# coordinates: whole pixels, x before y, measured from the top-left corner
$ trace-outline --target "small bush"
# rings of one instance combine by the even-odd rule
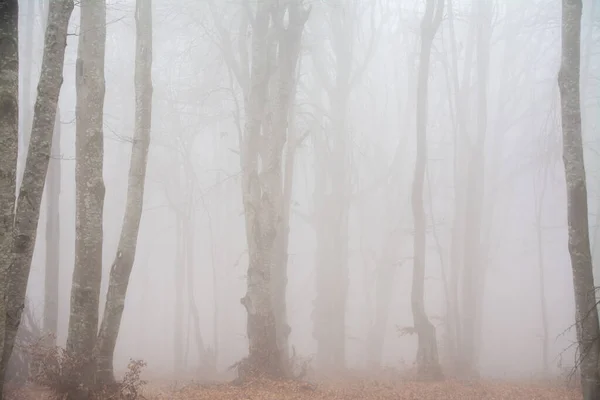
[[[75,394],[79,397],[91,400],[134,400],[142,398],[141,393],[142,388],[147,382],[141,379],[141,373],[146,364],[143,360],[130,360],[126,373],[121,381],[108,385],[97,384],[89,373],[94,368],[96,364],[92,358],[76,358],[64,349],[57,346],[51,346],[43,345],[45,341],[41,340],[29,349],[32,361],[31,370],[31,381],[35,384],[47,388],[53,395],[54,399],[62,399],[71,394]]]

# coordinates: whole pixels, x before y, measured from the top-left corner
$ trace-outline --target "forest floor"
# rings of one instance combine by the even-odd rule
[[[144,387],[142,400],[353,400],[509,400],[582,400],[580,390],[553,383],[536,383],[497,381],[480,381],[472,383],[451,380],[435,383],[400,381],[396,382],[354,379],[355,380],[321,383],[295,382],[279,382],[265,381],[249,383],[244,385],[234,385],[229,383],[207,384],[190,384],[178,389],[170,385],[158,384],[152,381]],[[13,391],[6,396],[6,400],[49,400],[57,397],[50,396],[47,390],[30,388],[23,390]]]
[[[145,390],[145,397],[149,400],[290,400],[318,399],[329,400],[434,400],[460,400],[582,400],[579,390],[551,384],[498,382],[485,381],[474,383],[469,383],[454,381],[446,381],[438,383],[429,383],[411,382],[385,383],[374,381],[353,381],[347,382],[314,384],[301,382],[257,382],[240,386],[230,384],[190,385],[177,390],[154,388],[150,385]]]

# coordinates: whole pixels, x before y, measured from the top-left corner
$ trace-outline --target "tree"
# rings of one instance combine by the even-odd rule
[[[1,253],[3,260],[11,260],[11,266],[7,281],[6,323],[0,380],[3,384],[4,371],[12,352],[16,335],[20,322],[25,300],[25,295],[36,238],[42,194],[47,172],[52,143],[53,129],[62,79],[68,24],[74,5],[73,0],[51,0],[49,8],[48,23],[45,34],[43,59],[34,112],[33,124],[22,183],[19,191],[14,220],[12,254]],[[6,172],[7,179],[11,179],[11,167]],[[6,143],[11,150],[12,143],[9,139]],[[12,61],[9,68],[17,68]],[[7,153],[7,160],[12,160],[11,155]],[[6,9],[14,12],[14,7]],[[8,43],[15,42],[12,38]],[[1,140],[6,140],[3,135]],[[6,107],[2,109],[11,110]]]
[[[18,146],[19,107],[19,60],[18,37],[18,0],[0,1],[0,43],[4,43],[0,48],[0,349],[3,349],[5,334],[11,327],[6,325],[6,316],[9,285],[7,281],[9,269],[11,263],[13,223],[16,193],[16,173]],[[7,362],[3,356],[0,367],[0,379],[4,376],[3,370]],[[0,381],[0,399],[2,388],[3,380]]]
[[[134,264],[139,227],[142,216],[146,172],[151,132],[152,100],[152,0],[137,0],[135,13],[136,28],[135,90],[136,96],[135,119],[135,129],[133,140],[129,174],[126,207],[121,234],[116,255],[111,268],[107,298],[95,352],[98,358],[98,381],[104,383],[114,383],[113,359],[115,347],[124,308],[129,278]]]
[[[281,332],[282,322],[277,320],[282,316],[276,314],[272,285],[273,270],[282,268],[278,237],[282,229],[281,220],[284,210],[283,198],[282,155],[287,138],[289,112],[292,102],[302,34],[311,9],[304,9],[300,0],[291,0],[282,5],[272,1],[259,2],[252,22],[253,26],[249,92],[245,108],[245,126],[241,146],[242,190],[249,255],[249,263],[247,277],[247,293],[241,300],[247,311],[247,332],[249,343],[249,353],[246,374],[279,377],[287,375],[289,371],[282,354],[282,350],[278,344],[289,335],[289,328]],[[287,28],[283,25],[286,11],[288,16]]]
[[[417,139],[417,153],[412,192],[412,204],[415,232],[413,252],[414,261],[412,283],[411,302],[414,324],[414,330],[418,337],[417,362],[418,373],[421,378],[437,380],[442,378],[442,372],[439,363],[435,328],[426,315],[424,297],[426,238],[426,222],[423,196],[426,166],[427,162],[427,140],[426,136],[428,116],[428,84],[432,43],[441,21],[445,0],[428,0],[421,26],[421,46],[419,60],[417,95],[416,127]]]
[[[321,26],[331,26],[330,55],[325,49],[329,46],[324,42],[313,51],[312,60],[317,78],[326,95],[330,121],[327,134],[315,138],[315,154],[317,166],[314,170],[315,178],[313,226],[315,230],[317,241],[315,278],[317,291],[313,314],[313,336],[317,343],[317,364],[322,370],[345,369],[346,345],[346,314],[349,279],[348,263],[349,219],[352,196],[351,177],[351,129],[348,123],[348,113],[351,94],[363,75],[369,63],[382,25],[375,27],[374,18],[376,11],[375,3],[370,5],[371,34],[366,53],[359,63],[354,62],[357,57],[356,36],[362,10],[355,1],[333,1],[329,10],[324,10],[322,19],[314,19],[313,29],[317,29]],[[327,65],[327,59],[331,59],[331,65]]]
[[[462,298],[463,302],[461,338],[462,372],[469,376],[474,375],[476,370],[478,347],[478,329],[480,318],[481,299],[483,292],[485,263],[481,240],[485,168],[485,142],[487,126],[487,92],[489,61],[489,52],[491,16],[491,9],[489,1],[480,1],[474,4],[475,16],[477,75],[478,79],[477,90],[477,110],[475,134],[475,141],[469,140],[470,148],[468,155],[466,194],[466,209],[464,229],[464,253],[463,257],[464,267],[462,278]]]
[[[97,339],[99,301],[102,267],[103,221],[103,210],[105,190],[103,179],[103,117],[105,86],[104,77],[104,64],[106,33],[106,5],[104,0],[82,0],[80,22],[81,29],[76,66],[76,89],[77,93],[76,114],[76,217],[75,262],[73,274],[71,294],[71,306],[67,342],[67,351],[83,365],[78,365],[77,371],[72,371],[72,379],[79,383],[85,383],[92,378],[95,366],[91,357]],[[81,395],[77,393],[70,393],[73,398]]]
[[[60,268],[60,204],[61,182],[61,116],[60,107],[57,106],[53,138],[45,189],[46,209],[46,227],[45,236],[46,242],[44,290],[44,305],[42,326],[45,333],[51,333],[49,340],[55,345],[58,323],[59,272]],[[40,5],[43,22],[42,27],[45,32],[48,10],[48,2],[44,0]]]
[[[565,173],[567,194],[568,244],[571,261],[574,287],[576,312],[576,326],[580,364],[581,382],[584,400],[594,400],[600,398],[600,378],[598,370],[600,347],[598,340],[600,332],[595,296],[589,234],[586,177],[583,155],[580,95],[580,52],[582,5],[582,0],[562,0],[562,52],[560,69],[558,75],[558,84],[560,92],[562,124],[563,150],[563,160]]]

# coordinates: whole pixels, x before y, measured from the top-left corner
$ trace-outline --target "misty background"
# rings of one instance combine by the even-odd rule
[[[199,367],[197,338],[192,312],[196,306],[203,345],[218,349],[218,370],[226,368],[247,354],[246,311],[239,301],[246,289],[247,257],[241,187],[236,103],[242,96],[226,65],[214,21],[218,16],[233,37],[238,34],[240,7],[235,1],[215,0],[213,10],[205,0],[154,0],[152,141],[149,155],[143,214],[135,262],[115,354],[116,370],[124,368],[131,357],[147,360],[149,373],[173,374],[175,334],[185,338],[188,370]],[[415,160],[415,100],[420,18],[424,7],[421,1],[315,0],[303,39],[294,129],[307,135],[296,155],[290,231],[287,299],[291,343],[302,358],[315,354],[312,315],[314,296],[316,234],[309,220],[314,211],[315,178],[321,167],[315,154],[315,142],[328,135],[330,105],[322,90],[322,73],[333,76],[331,16],[340,13],[354,21],[345,38],[353,71],[364,69],[350,93],[347,114],[352,194],[350,206],[348,248],[349,287],[346,311],[346,357],[349,368],[365,368],[368,357],[368,338],[377,306],[376,272],[384,264],[394,263],[392,298],[386,327],[382,364],[398,368],[414,363],[417,336],[399,336],[398,329],[413,324],[410,306],[412,239],[411,186]],[[560,58],[560,2],[494,0],[490,58],[482,236],[489,245],[483,291],[480,369],[483,376],[509,377],[535,374],[542,370],[542,331],[537,226],[541,225],[544,281],[548,316],[550,367],[554,372],[574,364],[575,345],[573,287],[567,243],[565,184],[561,156],[559,99],[556,79]],[[448,20],[445,16],[433,44],[429,85],[428,162],[424,197],[427,220],[426,310],[436,327],[442,360],[445,304],[441,273],[449,268],[454,202],[454,138],[449,66],[451,49]],[[106,97],[104,109],[105,151],[104,264],[101,305],[105,296],[110,265],[117,246],[124,211],[129,159],[134,123],[134,1],[107,0]],[[66,342],[75,235],[75,67],[79,13],[77,6],[71,19],[60,102],[61,120],[60,286],[58,344]],[[600,257],[600,170],[599,115],[600,3],[584,0],[582,35],[582,106],[591,240],[595,265]],[[28,304],[39,317],[43,308],[45,229],[39,230],[28,290]],[[35,22],[30,99],[34,99],[42,52],[42,17],[32,1],[22,1],[20,24]],[[184,289],[177,290],[176,212],[185,214],[190,226],[185,235],[192,250],[187,256]],[[458,56],[466,52],[471,1],[453,1]],[[183,297],[184,330],[174,327],[177,292]],[[465,105],[468,126],[475,126],[475,100]],[[21,52],[21,66],[29,61]],[[44,206],[39,226],[46,220]]]

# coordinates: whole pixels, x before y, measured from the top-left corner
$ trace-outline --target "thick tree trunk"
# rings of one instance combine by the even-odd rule
[[[74,5],[73,0],[52,0],[49,9],[48,25],[45,33],[44,50],[40,80],[39,80],[31,135],[22,183],[18,197],[14,222],[12,256],[12,266],[8,275],[6,323],[2,361],[1,380],[4,374],[4,370],[12,352],[17,331],[20,323],[36,237],[43,190],[47,173],[58,100],[61,86],[68,24]],[[11,149],[13,145],[8,134],[9,124],[4,124],[8,136],[2,136],[2,140],[6,140],[7,147],[3,147],[1,151],[7,151],[6,159],[2,158],[2,163],[13,161]],[[10,71],[16,71],[17,58],[5,64],[6,59],[2,57],[2,65],[7,65],[8,71],[2,76],[11,77]],[[8,90],[3,99],[6,105],[2,110],[11,111],[9,92]],[[4,203],[10,198],[8,189],[2,194]],[[12,169],[2,170],[9,180]],[[16,43],[15,39],[8,39],[5,43]],[[12,46],[2,47],[10,50]],[[10,23],[10,17],[5,19]],[[12,216],[8,219],[12,223]]]
[[[12,239],[16,190],[15,184],[17,171],[18,138],[19,118],[19,60],[18,37],[18,0],[10,0],[0,2],[0,58],[0,352],[4,348],[5,333],[12,328],[6,325],[7,300],[9,299],[8,271],[12,261]],[[4,369],[8,361],[5,357],[10,357],[10,352],[2,356],[0,364],[0,400],[2,396]]]
[[[560,91],[563,140],[563,158],[566,180],[568,208],[567,212],[569,233],[569,251],[571,260],[575,295],[576,315],[576,326],[579,349],[581,381],[584,400],[595,400],[600,398],[600,382],[598,370],[600,347],[598,340],[600,333],[597,309],[595,305],[595,293],[589,236],[586,177],[583,156],[580,95],[580,44],[582,5],[582,0],[562,0],[562,55],[558,81]]]
[[[247,293],[241,300],[248,314],[247,329],[249,344],[249,355],[244,367],[239,370],[242,379],[249,375],[260,376],[282,377],[289,374],[287,363],[282,358],[283,349],[278,347],[277,319],[274,304],[273,277],[275,268],[280,269],[281,241],[276,240],[282,228],[281,219],[283,212],[282,154],[287,135],[288,116],[295,84],[295,70],[299,54],[301,37],[308,14],[296,0],[291,0],[282,6],[272,1],[259,2],[256,14],[252,42],[252,60],[249,97],[246,106],[246,120],[241,159],[243,174],[242,187],[249,256],[249,264],[247,278]],[[289,22],[287,29],[283,25],[283,15],[287,7]],[[271,61],[277,62],[276,73],[271,70]],[[270,32],[276,40],[271,42],[269,38]]]
[[[426,222],[423,198],[424,183],[427,160],[427,146],[428,96],[428,83],[432,43],[440,23],[443,12],[444,0],[438,0],[437,7],[434,0],[428,0],[421,27],[421,49],[420,53],[417,96],[417,153],[412,194],[412,203],[415,232],[413,256],[414,264],[412,282],[411,305],[414,322],[414,330],[418,337],[417,362],[418,375],[423,379],[432,380],[442,379],[442,372],[439,363],[435,328],[426,315],[424,296],[426,243]]]
[[[96,346],[96,352],[98,359],[98,381],[102,383],[110,383],[114,381],[113,361],[115,347],[119,332],[129,280],[134,263],[140,223],[142,216],[147,163],[151,132],[152,98],[153,87],[151,74],[152,62],[152,0],[137,0],[135,14],[136,30],[135,85],[136,104],[135,113],[135,126],[130,163],[126,207],[122,229],[116,255],[111,268],[106,303]]]
[[[99,301],[102,267],[103,225],[103,210],[105,191],[103,176],[103,115],[105,88],[104,73],[105,44],[106,40],[106,5],[104,0],[81,0],[80,30],[76,76],[77,101],[76,108],[76,222],[75,257],[71,294],[71,305],[67,343],[67,350],[79,363],[77,370],[72,372],[72,378],[86,387],[92,382],[95,366],[93,354],[98,332],[98,321]],[[82,394],[71,393],[75,398]]]
[[[46,222],[46,258],[44,288],[44,298],[43,329],[46,334],[51,334],[51,344],[55,344],[58,325],[59,269],[60,263],[60,202],[61,180],[61,154],[60,149],[61,137],[60,110],[58,107],[54,127],[54,133],[45,190],[46,196],[47,213]]]

